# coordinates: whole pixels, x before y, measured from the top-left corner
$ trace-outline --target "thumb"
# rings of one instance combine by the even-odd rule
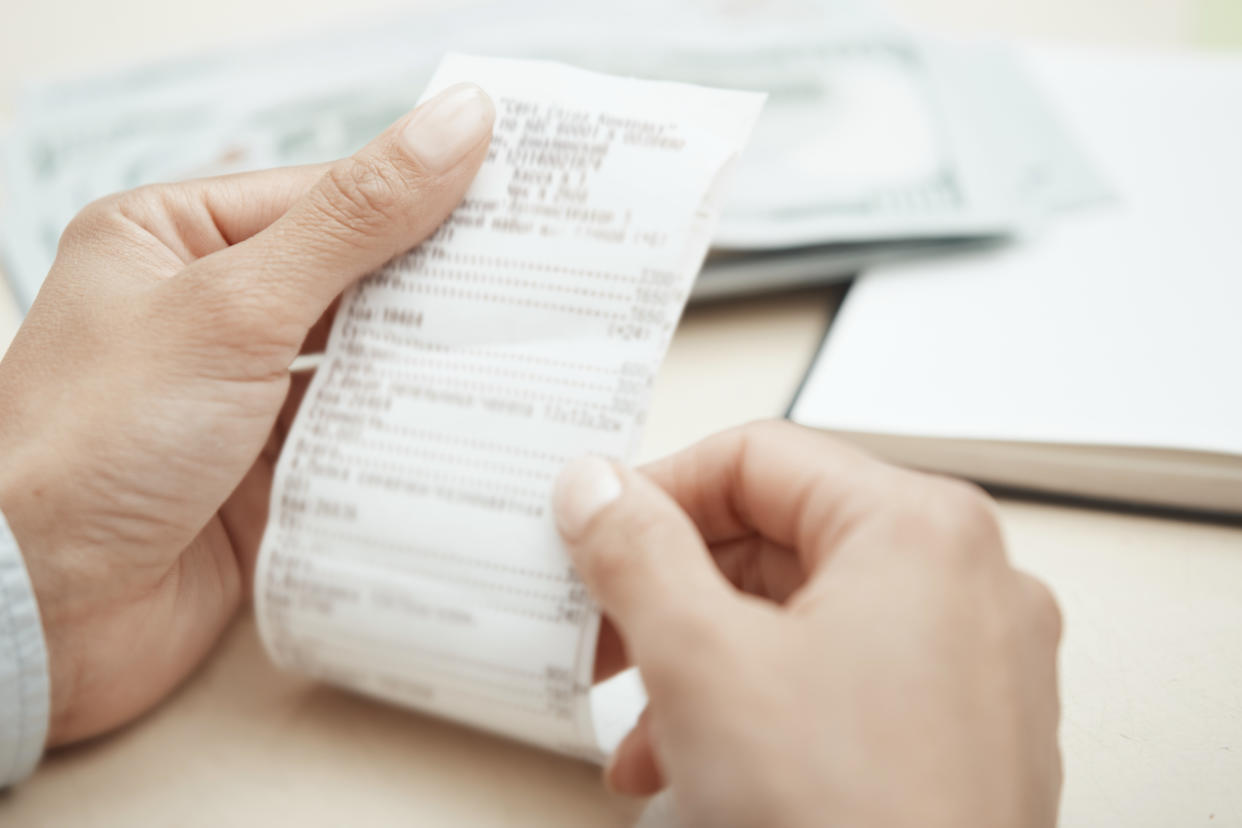
[[[651,674],[681,664],[687,639],[701,640],[704,628],[718,622],[737,600],[730,585],[719,571],[693,523],[667,494],[641,474],[593,456],[573,461],[562,471],[555,488],[554,505],[558,527],[581,579],[620,632],[627,651],[650,684]]]
[[[225,323],[255,324],[239,333],[274,335],[296,346],[337,295],[358,279],[429,237],[459,203],[486,156],[495,114],[492,102],[478,86],[460,83],[431,98],[351,157],[335,163],[283,216],[250,238],[191,264],[174,282],[187,306],[220,311]],[[210,321],[219,330],[220,317]]]

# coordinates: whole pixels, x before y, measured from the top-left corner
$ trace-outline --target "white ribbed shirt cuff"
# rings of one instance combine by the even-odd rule
[[[35,595],[22,557],[4,516],[0,513],[0,788],[6,787],[28,776],[37,765],[42,754],[49,724],[50,692],[46,645]]]

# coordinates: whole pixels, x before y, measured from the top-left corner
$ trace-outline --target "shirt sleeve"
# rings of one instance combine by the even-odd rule
[[[29,775],[38,763],[43,751],[49,722],[50,692],[46,647],[35,595],[22,557],[4,516],[0,513],[0,789],[7,787]]]

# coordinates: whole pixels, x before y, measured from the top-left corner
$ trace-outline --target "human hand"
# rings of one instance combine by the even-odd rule
[[[486,155],[495,111],[479,88],[462,84],[446,91],[405,117],[353,157],[331,165],[287,169],[143,188],[88,205],[65,232],[50,275],[0,367],[0,506],[21,549],[36,593],[48,646],[52,696],[49,746],[84,738],[117,726],[151,707],[191,670],[212,646],[241,601],[265,523],[274,464],[307,382],[290,376],[289,365],[302,349],[322,347],[332,302],[352,282],[429,236],[457,205]]]
[[[769,422],[727,432],[637,472],[592,457],[569,465],[557,484],[558,523],[580,573],[621,639],[624,651],[601,640],[604,675],[625,666],[625,652],[640,670],[650,706],[616,752],[607,774],[612,787],[630,794],[650,794],[668,784],[684,824],[696,826],[823,826],[997,828],[1055,825],[1061,780],[1056,662],[1061,617],[1046,587],[1010,567],[989,499],[970,486],[881,464],[816,432]]]

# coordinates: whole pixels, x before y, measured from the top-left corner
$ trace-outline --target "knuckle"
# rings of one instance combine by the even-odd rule
[[[749,421],[738,428],[739,432],[748,438],[762,440],[802,432],[802,427],[796,425],[787,420],[771,418],[766,418]]]
[[[380,160],[355,156],[329,168],[325,178],[325,186],[321,188],[323,209],[331,219],[353,233],[366,236],[373,235],[381,228],[395,221],[404,220],[403,212],[409,187],[401,175],[392,165]]]
[[[906,499],[907,505],[900,520],[902,533],[908,543],[924,550],[942,565],[953,567],[977,566],[1003,559],[1004,546],[1000,525],[991,499],[978,487],[973,484],[953,479],[921,477],[915,484],[913,494]]]
[[[124,214],[149,211],[157,207],[163,206],[176,197],[179,189],[174,185],[163,183],[151,183],[117,194],[114,202],[119,211]]]
[[[117,207],[122,195],[111,195],[92,201],[82,208],[70,221],[60,236],[59,245],[60,251],[90,243],[117,225]]]
[[[738,443],[738,454],[744,458],[785,457],[797,457],[809,465],[818,466],[826,476],[848,467],[855,480],[857,491],[880,492],[887,488],[887,478],[901,470],[883,461],[854,444],[821,431],[783,419],[754,420],[731,432]]]
[[[98,240],[139,227],[148,230],[157,225],[169,202],[178,196],[178,189],[173,185],[156,183],[144,185],[133,189],[101,197],[89,203],[78,212],[63,231],[60,240],[61,248],[88,245]]]
[[[993,502],[987,494],[975,484],[955,479],[946,479],[940,482],[942,507],[957,527],[971,535],[991,539],[999,539],[1000,527]]]
[[[735,434],[747,450],[757,453],[763,453],[774,447],[792,440],[801,439],[811,434],[829,440],[833,439],[819,432],[783,419],[763,419],[751,421],[738,427]]]

